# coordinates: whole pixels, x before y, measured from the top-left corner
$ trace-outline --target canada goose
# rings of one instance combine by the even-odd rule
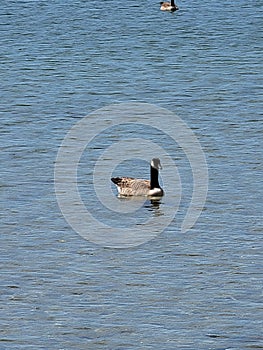
[[[171,2],[160,2],[161,8],[160,6],[160,10],[164,11],[168,11],[173,12],[180,9],[179,8],[175,3],[174,0],[171,0]]]
[[[158,169],[162,169],[161,164],[159,158],[153,158],[151,162],[150,173],[150,180],[137,179],[133,178],[126,177],[118,178],[120,177],[115,178],[111,178],[111,180],[117,187],[119,195],[124,196],[156,196],[158,197],[163,196],[164,192],[162,188],[160,187],[158,179]]]

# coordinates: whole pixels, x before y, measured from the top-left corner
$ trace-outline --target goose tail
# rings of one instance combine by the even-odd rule
[[[121,183],[122,179],[118,177],[114,178],[111,178],[111,181],[115,184],[117,185]]]

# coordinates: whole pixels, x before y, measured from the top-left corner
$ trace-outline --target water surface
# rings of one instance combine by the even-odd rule
[[[173,14],[159,12],[159,3],[148,0],[142,3],[131,1],[117,9],[115,0],[100,2],[72,1],[9,1],[2,4],[0,12],[1,18],[1,188],[1,338],[1,349],[239,349],[262,349],[262,239],[262,139],[263,132],[261,95],[262,49],[262,5],[260,1],[248,2],[241,0],[232,3],[211,1],[178,3],[180,10]],[[81,238],[65,221],[56,202],[53,179],[54,164],[59,146],[66,133],[78,120],[97,109],[115,103],[132,101],[151,103],[168,109],[180,116],[196,134],[206,155],[209,171],[209,191],[205,208],[194,228],[184,235],[179,231],[191,193],[191,174],[188,163],[179,148],[176,157],[176,163],[184,182],[185,205],[181,206],[172,224],[159,236],[144,245],[131,249],[105,249]],[[141,168],[138,162],[134,169],[138,174]],[[79,176],[84,181],[88,170]]]

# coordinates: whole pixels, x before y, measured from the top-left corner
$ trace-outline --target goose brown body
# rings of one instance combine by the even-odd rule
[[[143,196],[147,195],[151,188],[150,187],[150,181],[148,180],[131,178],[129,177],[124,177],[120,178],[111,178],[112,182],[116,184],[120,195],[127,196],[131,196],[135,194],[135,192],[137,196]]]

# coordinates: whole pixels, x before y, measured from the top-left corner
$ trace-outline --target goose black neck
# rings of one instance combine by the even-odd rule
[[[173,6],[174,8],[175,4],[174,0],[171,0],[171,6]]]
[[[150,185],[151,189],[157,188],[161,188],[160,187],[158,179],[158,170],[151,166],[151,171],[150,176],[151,174],[150,181]]]

